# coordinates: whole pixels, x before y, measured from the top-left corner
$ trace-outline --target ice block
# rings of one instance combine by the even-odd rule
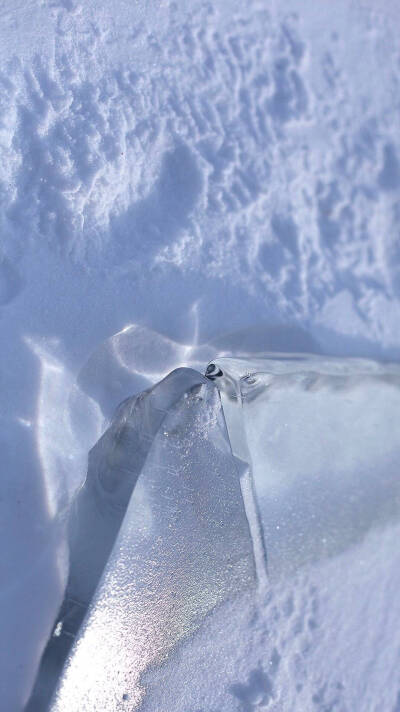
[[[267,558],[268,580],[272,582],[322,558],[336,554],[357,541],[371,528],[382,527],[400,517],[400,367],[396,364],[383,364],[363,359],[343,359],[309,355],[271,354],[262,358],[252,359],[219,358],[209,364],[207,373],[220,390],[229,435],[234,454],[248,463],[251,470]]]
[[[253,545],[241,492],[241,465],[232,454],[218,391],[210,380],[189,369],[178,369],[152,389],[121,405],[111,426],[90,454],[88,477],[76,500],[71,515],[71,551],[70,574],[64,604],[44,657],[30,709],[45,710],[59,675],[58,685],[50,708],[55,711],[137,709],[145,693],[140,681],[143,673],[163,660],[177,643],[194,632],[217,605],[256,585]]]

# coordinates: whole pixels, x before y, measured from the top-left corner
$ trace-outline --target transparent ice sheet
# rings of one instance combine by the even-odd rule
[[[367,531],[400,519],[400,450],[398,418],[400,411],[400,367],[361,360],[275,354],[254,360],[222,357],[209,364],[206,378],[191,369],[178,369],[151,389],[122,403],[111,425],[89,455],[88,477],[74,504],[70,520],[70,575],[64,603],[42,664],[29,712],[46,709],[57,680],[58,685],[50,707],[53,711],[137,710],[144,698],[153,678],[151,674],[180,642],[194,634],[209,614],[220,604],[260,585],[270,585],[317,561],[336,554],[356,543]]]
[[[71,551],[70,574],[65,600],[53,637],[46,650],[30,709],[43,711],[56,681],[57,667],[61,658],[67,656],[67,664],[51,707],[55,711],[137,709],[144,693],[139,679],[150,666],[161,662],[171,648],[198,628],[207,614],[220,603],[255,585],[253,547],[241,492],[239,463],[232,455],[218,391],[210,381],[191,369],[178,369],[152,389],[122,404],[111,426],[90,454],[88,477],[75,503],[71,517]],[[75,636],[76,640],[69,654],[67,649]]]
[[[273,581],[293,572],[301,566],[338,553],[361,538],[371,527],[382,526],[400,516],[400,368],[396,365],[382,365],[368,360],[272,354],[255,360],[224,358],[216,359],[208,366],[208,373],[220,390],[233,453],[250,464],[267,556],[268,580]]]

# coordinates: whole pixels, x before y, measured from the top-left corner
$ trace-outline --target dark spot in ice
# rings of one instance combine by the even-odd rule
[[[214,364],[212,363],[207,366],[207,368],[205,374],[205,376],[211,380],[214,380],[215,378],[223,376],[223,373],[221,369]]]
[[[394,190],[400,186],[400,167],[395,148],[390,142],[384,148],[384,159],[383,166],[378,178],[380,187],[386,191]]]

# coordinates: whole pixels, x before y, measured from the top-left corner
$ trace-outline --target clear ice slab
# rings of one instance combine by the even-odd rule
[[[363,359],[344,359],[309,355],[271,354],[263,358],[249,359],[222,357],[210,363],[206,372],[219,388],[233,452],[249,465],[260,518],[261,533],[267,556],[268,581],[272,583],[322,559],[337,554],[357,542],[370,529],[387,525],[400,518],[400,367],[396,364],[383,364]]]
[[[181,641],[194,634],[218,605],[262,585],[278,585],[297,571],[354,546],[370,529],[388,526],[400,517],[400,445],[398,419],[400,411],[400,367],[365,360],[272,354],[258,359],[221,357],[208,364],[206,378],[191,369],[179,369],[152,388],[121,404],[108,430],[90,452],[87,478],[73,505],[70,518],[70,573],[65,599],[43,659],[29,712],[50,708],[55,712],[82,710],[139,710],[151,687],[152,673]]]
[[[111,426],[90,453],[88,476],[71,512],[70,541],[71,554],[69,579],[64,603],[52,638],[44,655],[30,709],[44,710],[49,699],[63,658],[67,661],[51,706],[51,710],[100,710],[137,709],[145,693],[141,685],[141,676],[150,666],[159,664],[178,641],[192,634],[218,604],[255,585],[253,546],[241,492],[241,465],[232,454],[218,391],[211,381],[191,369],[178,369],[153,388],[122,404]]]

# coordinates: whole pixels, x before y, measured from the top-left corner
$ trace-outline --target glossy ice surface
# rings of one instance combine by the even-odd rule
[[[151,389],[123,402],[106,432],[89,454],[88,476],[72,507],[70,519],[70,572],[64,603],[45,654],[29,712],[45,709],[56,686],[50,709],[54,712],[137,710],[159,712],[160,705],[173,712],[170,689],[163,691],[162,674],[169,676],[169,687],[180,678],[180,699],[184,701],[179,650],[196,648],[196,633],[216,625],[216,650],[221,644],[218,622],[229,614],[242,623],[241,601],[245,610],[259,606],[264,595],[281,597],[302,578],[318,581],[317,561],[324,577],[328,566],[340,567],[340,556],[348,557],[368,580],[368,571],[356,551],[367,537],[374,542],[375,559],[383,552],[389,567],[382,580],[391,581],[389,561],[394,559],[390,538],[400,519],[400,444],[399,440],[400,366],[357,359],[337,359],[320,356],[276,354],[255,359],[222,357],[211,362],[204,377],[192,369],[177,369]],[[272,688],[258,672],[251,683],[262,701],[272,699]],[[252,638],[251,626],[240,638],[239,660]],[[350,600],[343,615],[341,635],[352,612]],[[287,665],[297,653],[291,642],[285,654]],[[213,673],[223,664],[218,654],[211,664]],[[271,605],[262,603],[265,621],[271,616]],[[327,618],[321,625],[329,637],[332,627]],[[247,705],[245,693],[238,688],[237,695]],[[366,645],[367,658],[375,651]],[[214,656],[212,640],[206,643]]]
[[[190,369],[178,369],[152,390],[139,396],[139,401],[125,403],[101,444],[101,452],[92,453],[89,477],[78,499],[80,535],[73,550],[68,597],[80,600],[87,607],[101,568],[100,561],[109,545],[107,535],[121,520],[121,508],[127,507],[121,528],[85,621],[70,655],[51,709],[61,711],[137,709],[145,694],[140,678],[145,671],[161,662],[178,642],[193,633],[217,605],[255,585],[253,547],[240,489],[240,471],[231,451],[218,391],[210,381]]]
[[[215,360],[208,370],[220,390],[233,451],[251,465],[268,562],[268,579],[272,581],[318,559],[336,554],[358,541],[370,528],[383,526],[400,518],[400,368],[396,365],[383,365],[363,359],[337,359],[324,357],[278,355],[253,360],[224,358]]]

